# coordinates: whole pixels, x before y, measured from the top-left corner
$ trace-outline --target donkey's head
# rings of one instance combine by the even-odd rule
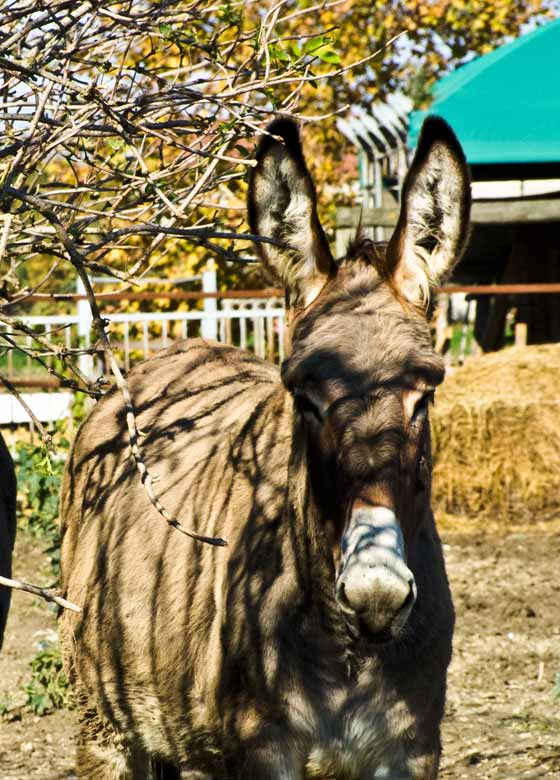
[[[401,212],[395,232],[385,248],[362,239],[351,245],[345,258],[334,260],[317,215],[315,189],[306,166],[295,124],[279,119],[268,128],[271,134],[261,143],[249,188],[249,216],[252,232],[275,239],[277,244],[259,244],[262,261],[284,281],[289,312],[291,351],[282,368],[283,382],[294,398],[295,432],[307,470],[313,508],[330,536],[337,566],[336,595],[351,627],[381,642],[400,634],[416,600],[416,582],[410,566],[421,528],[430,514],[431,470],[428,407],[444,374],[442,361],[434,351],[425,314],[431,288],[456,262],[466,244],[471,193],[464,155],[452,131],[442,119],[430,118],[425,122],[416,154],[403,188]]]

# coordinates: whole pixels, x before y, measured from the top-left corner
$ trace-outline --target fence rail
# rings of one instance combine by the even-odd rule
[[[102,314],[108,322],[113,348],[120,360],[122,369],[129,370],[135,362],[146,359],[158,349],[167,348],[173,341],[201,336],[248,349],[264,359],[282,360],[284,356],[284,309],[281,302],[274,298],[262,299],[234,299],[223,303],[223,308],[210,311],[128,313]],[[79,330],[82,320],[79,315],[28,316],[20,318],[22,323],[49,339],[57,336],[67,350],[95,347],[90,330],[85,335],[85,343],[81,343]],[[37,370],[30,353],[25,355],[25,368],[16,366],[14,350],[8,350],[7,357],[8,374],[17,378],[17,374],[30,374]],[[97,371],[102,350],[98,354],[81,356],[92,364],[85,367],[87,375],[93,378]],[[11,337],[17,340],[22,349],[29,353],[33,352],[33,336],[16,336],[12,333]],[[11,332],[8,325],[0,324],[0,332]],[[47,361],[52,363],[57,358],[53,354]]]
[[[161,312],[147,312],[103,314],[110,324],[110,334],[115,353],[122,368],[127,371],[135,364],[177,340],[201,336],[252,351],[261,358],[276,362],[284,359],[284,331],[285,315],[282,290],[272,288],[267,290],[218,292],[210,290],[192,291],[117,293],[98,293],[99,302],[119,300],[204,300],[204,310]],[[27,326],[69,350],[89,349],[90,353],[79,356],[79,368],[92,380],[107,373],[102,350],[97,348],[91,329],[91,314],[84,294],[65,294],[52,296],[29,296],[25,301],[46,300],[76,302],[78,313],[47,316],[25,316],[20,318]],[[475,301],[467,302],[471,297],[553,293],[560,294],[560,284],[463,285],[446,285],[437,289],[441,300],[460,301],[468,293],[465,311],[454,320],[461,333],[460,339],[454,338],[455,350],[454,361],[462,362],[473,349],[472,329]],[[33,390],[60,390],[59,381],[33,360],[33,337],[13,334],[9,325],[0,322],[0,345],[2,333],[8,334],[20,346],[21,351],[7,350],[0,360],[0,368],[17,387]],[[24,396],[30,405],[39,404],[43,421],[47,421],[50,408],[56,406],[38,398],[41,393],[33,392]],[[443,311],[436,324],[436,342],[444,342],[449,336],[449,320]],[[3,392],[0,396],[0,423],[19,421],[22,413],[2,410],[6,403]],[[55,367],[57,359],[54,353],[44,358],[48,366]]]
[[[284,290],[280,288],[267,288],[258,290],[202,291],[186,291],[178,290],[162,292],[147,291],[131,292],[123,291],[100,293],[96,293],[95,297],[99,302],[106,301],[144,301],[169,300],[184,301],[206,299],[254,299],[283,298]],[[22,296],[13,302],[25,301],[26,303],[49,302],[73,302],[87,300],[87,295],[78,293],[35,293]]]
[[[175,341],[199,337],[216,340],[251,351],[258,356],[273,362],[280,362],[284,357],[284,321],[285,313],[282,298],[268,297],[228,297],[203,310],[162,312],[111,313],[102,315],[109,323],[109,332],[114,353],[122,369],[127,371],[159,350],[169,347]],[[88,350],[78,358],[79,368],[91,381],[107,374],[103,350],[98,348],[91,327],[91,313],[83,304],[80,295],[79,313],[47,316],[25,316],[18,319],[28,327],[67,350]],[[49,390],[57,390],[60,383],[32,358],[37,345],[31,335],[15,334],[7,323],[0,323],[0,343],[4,332],[20,349],[7,349],[0,361],[0,366],[13,384],[21,388]],[[48,403],[54,393],[29,392],[23,397],[42,422],[58,418],[63,411],[67,411],[71,396],[67,393],[55,392],[55,396],[65,397],[65,403]],[[0,393],[0,424],[18,423],[26,418],[8,394]],[[48,354],[39,349],[47,366],[54,369],[57,361],[56,350]]]

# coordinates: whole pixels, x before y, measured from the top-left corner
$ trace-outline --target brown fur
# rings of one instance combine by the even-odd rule
[[[151,506],[130,457],[121,396],[114,389],[98,404],[79,432],[64,479],[62,565],[64,595],[84,607],[80,616],[66,611],[60,624],[65,654],[77,692],[81,722],[79,778],[148,778],[149,756],[158,758],[183,769],[187,777],[208,780],[361,780],[434,780],[440,753],[439,723],[443,714],[446,670],[451,654],[453,611],[438,538],[430,508],[429,430],[424,406],[414,417],[406,411],[408,396],[424,383],[432,386],[442,381],[442,365],[432,349],[425,319],[412,305],[403,304],[368,253],[360,252],[326,270],[323,289],[307,308],[294,310],[291,327],[292,350],[281,371],[237,349],[204,341],[182,342],[130,372],[129,384],[143,438],[142,450],[167,510],[199,533],[227,538],[226,549],[199,545],[169,529]],[[364,632],[350,636],[333,591],[339,543],[349,508],[356,499],[366,502],[388,495],[402,521],[408,560],[420,594],[400,639],[380,645]]]
[[[0,484],[0,576],[11,577],[12,552],[15,540],[16,528],[16,481],[13,461],[3,439],[0,434],[0,471],[1,475]],[[11,590],[0,585],[0,649],[2,645],[2,641],[10,604]]]

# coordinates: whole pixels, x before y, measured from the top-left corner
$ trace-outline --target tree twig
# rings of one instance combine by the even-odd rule
[[[61,607],[68,609],[77,613],[81,613],[81,608],[73,603],[57,594],[53,589],[47,589],[19,580],[0,576],[0,585],[13,589],[24,591],[33,594],[51,602],[55,603]]]
[[[51,435],[46,430],[39,419],[38,419],[29,406],[15,387],[4,375],[0,374],[0,380],[11,394],[16,398],[30,418],[37,429],[45,446],[48,450],[53,451],[53,443]]]

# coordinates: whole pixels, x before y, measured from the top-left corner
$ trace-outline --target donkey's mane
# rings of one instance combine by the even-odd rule
[[[346,256],[339,263],[360,263],[375,270],[379,277],[379,281],[385,282],[391,289],[395,298],[399,301],[405,310],[418,312],[430,319],[433,313],[433,298],[429,290],[422,297],[420,302],[415,303],[408,300],[394,283],[393,273],[387,261],[387,241],[374,241],[363,234],[361,225],[359,225],[355,237],[349,242]]]
[[[388,275],[385,257],[386,253],[387,242],[383,241],[375,241],[364,235],[360,225],[353,239],[349,242],[344,260],[345,262],[349,262],[361,261],[375,269],[384,280]]]

